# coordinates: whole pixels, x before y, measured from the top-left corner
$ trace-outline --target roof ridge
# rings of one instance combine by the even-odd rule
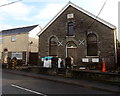
[[[3,30],[1,31],[2,35],[8,35],[19,34],[28,33],[32,30],[38,26],[39,25],[31,25],[33,26],[20,27],[6,30]]]
[[[35,25],[25,26],[23,26],[14,28],[2,30],[0,31],[6,31],[11,30],[20,29],[32,27],[38,26],[38,24]]]

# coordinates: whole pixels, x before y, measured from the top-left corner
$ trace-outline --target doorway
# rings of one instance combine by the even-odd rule
[[[67,43],[66,46],[66,57],[70,56],[71,57],[74,59],[74,64],[78,63],[77,62],[77,47],[75,43],[71,41]]]
[[[5,48],[3,52],[3,63],[7,63],[8,51],[9,50]]]

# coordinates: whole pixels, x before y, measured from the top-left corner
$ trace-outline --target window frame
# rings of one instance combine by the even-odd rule
[[[75,22],[71,21],[67,23],[67,36],[70,37],[74,37],[75,36],[74,23]]]
[[[21,52],[12,52],[11,54],[11,58],[15,57],[19,60],[23,59],[23,53]],[[21,55],[19,57],[15,55]]]
[[[16,42],[17,38],[16,39],[16,35],[12,35],[14,36],[11,36],[11,42]]]
[[[98,56],[98,46],[97,43],[98,45],[97,35],[95,33],[91,33],[87,35],[87,56]],[[91,41],[92,40],[88,41],[89,38],[92,38],[88,36],[92,35],[91,36],[93,35],[95,40]],[[92,55],[90,52],[90,50],[94,50],[93,49],[96,51],[91,53],[93,53]],[[94,45],[94,48],[92,48],[91,45]],[[89,47],[89,48],[88,49],[88,47]],[[96,48],[96,49],[95,50],[95,48]]]
[[[49,56],[57,56],[58,54],[58,52],[55,53],[57,54],[53,53],[55,54],[52,54],[53,51],[52,50],[51,52],[52,48],[56,47],[56,51],[59,51],[58,50],[58,42],[57,37],[53,36],[49,39]],[[52,41],[52,39],[53,39],[53,40]]]

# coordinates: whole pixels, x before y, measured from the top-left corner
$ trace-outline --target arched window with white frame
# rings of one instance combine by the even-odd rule
[[[75,34],[74,27],[74,23],[73,22],[69,22],[67,25],[67,36],[74,36]]]
[[[87,40],[87,56],[97,56],[97,50],[98,52],[97,43],[97,38],[96,34],[92,33],[90,33],[89,35],[88,33]]]
[[[50,38],[49,41],[49,56],[57,56],[58,46],[57,42],[57,38],[54,36]]]

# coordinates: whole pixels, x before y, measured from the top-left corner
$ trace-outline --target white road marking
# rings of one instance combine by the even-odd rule
[[[20,89],[31,92],[31,93],[40,94],[38,95],[48,96],[46,95],[35,91],[25,88],[12,84],[11,85],[12,87],[16,87],[16,88]]]

